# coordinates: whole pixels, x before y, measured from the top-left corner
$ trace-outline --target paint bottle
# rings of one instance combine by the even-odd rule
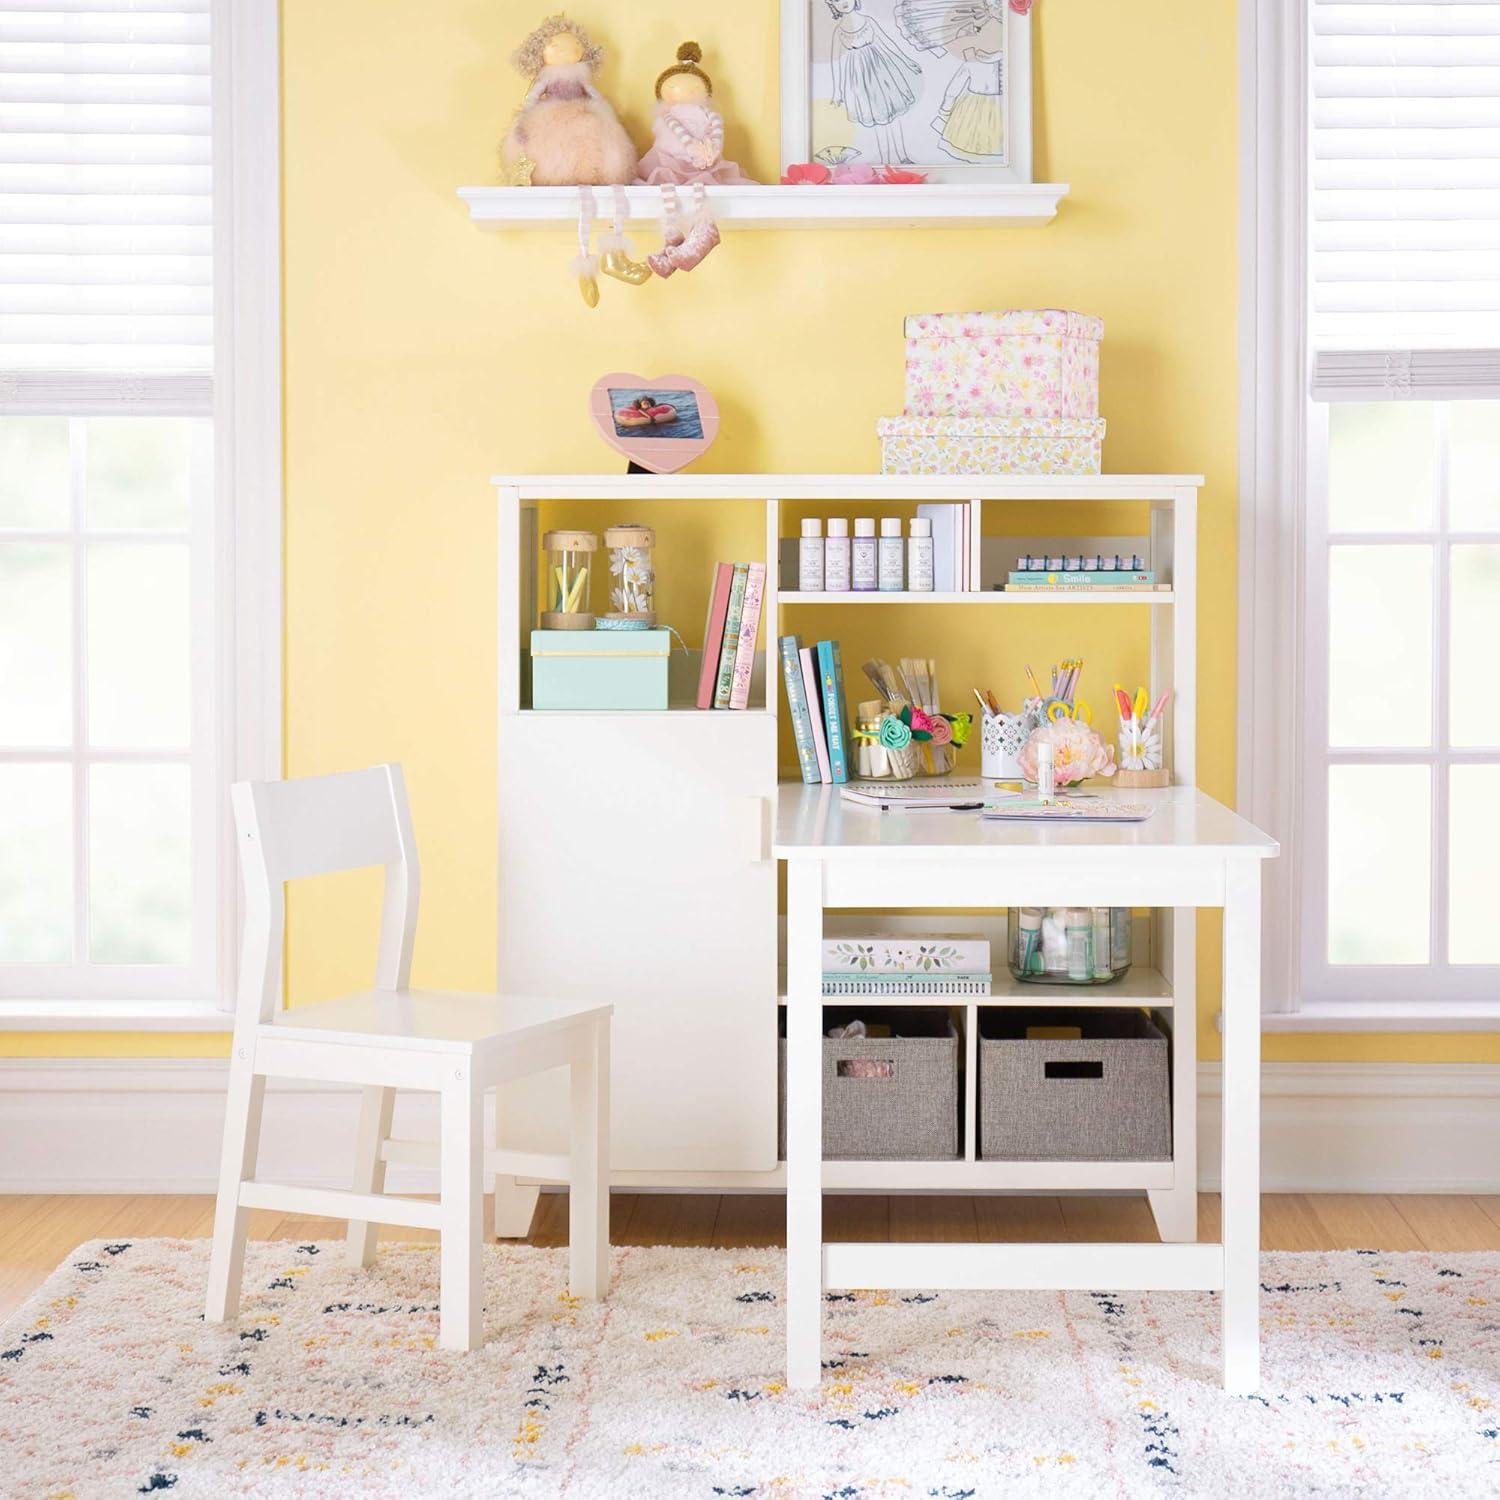
[[[904,548],[900,517],[889,517],[881,519],[878,560],[878,586],[880,591],[900,592],[904,587]]]
[[[1078,982],[1087,982],[1093,978],[1094,967],[1093,954],[1093,932],[1091,911],[1086,908],[1069,908],[1066,915],[1067,973],[1070,980]]]
[[[829,518],[827,522],[827,536],[824,562],[825,576],[824,589],[830,592],[850,592],[851,582],[851,549],[849,535],[849,524],[847,518]]]
[[[1046,805],[1054,801],[1055,791],[1054,747],[1051,742],[1043,741],[1037,744],[1037,766],[1038,794],[1040,802]]]
[[[854,535],[851,551],[851,578],[853,591],[877,591],[878,584],[877,546],[874,518],[856,518],[854,524]]]
[[[1093,978],[1097,981],[1106,981],[1113,978],[1110,909],[1106,907],[1092,908],[1092,942]]]
[[[932,592],[934,588],[934,557],[930,518],[916,517],[910,521],[910,534],[908,544],[908,588],[914,592]]]
[[[805,593],[821,593],[824,588],[824,548],[821,519],[810,518],[802,520],[798,556],[798,590]]]

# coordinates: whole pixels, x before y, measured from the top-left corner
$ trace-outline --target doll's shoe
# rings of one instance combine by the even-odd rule
[[[603,253],[600,259],[600,269],[603,274],[631,285],[641,286],[651,279],[653,269],[647,264],[633,261],[623,248],[611,248]]]
[[[673,258],[683,245],[685,236],[675,226],[664,234],[664,242],[661,251],[647,255],[647,263],[655,274],[663,278],[670,277],[677,268]]]
[[[669,252],[675,268],[686,272],[693,269],[720,243],[721,236],[717,225],[713,219],[704,217],[697,220],[688,233],[682,245]]]

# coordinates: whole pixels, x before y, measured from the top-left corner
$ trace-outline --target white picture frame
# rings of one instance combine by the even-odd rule
[[[850,159],[875,166],[900,165],[925,173],[928,183],[1032,183],[1032,153],[1030,16],[1018,14],[1006,0],[837,0],[852,9],[835,19],[829,0],[781,0],[781,168],[829,158],[841,148],[836,138],[849,137]],[[892,122],[900,132],[863,123],[854,114],[872,115],[868,106],[853,112],[847,98],[839,105],[833,101],[835,71],[856,51],[876,57],[887,76],[910,80],[909,89],[897,82],[896,106],[909,90],[913,99]],[[990,93],[985,76],[992,65],[999,76],[1004,146],[993,161],[962,154],[963,145],[976,145],[972,123],[977,117],[993,128],[994,110],[964,95]],[[905,145],[907,162],[883,162],[878,153]],[[972,13],[967,26],[984,22],[978,34],[967,31],[964,12]],[[841,62],[835,63],[832,35],[837,30]],[[871,77],[869,62],[862,64],[859,76]]]

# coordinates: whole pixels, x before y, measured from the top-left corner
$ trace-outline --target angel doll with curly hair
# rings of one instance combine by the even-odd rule
[[[512,57],[513,64],[532,84],[502,144],[502,159],[514,176],[538,185],[599,185],[632,183],[637,176],[638,154],[613,109],[592,81],[605,55],[581,25],[560,14],[547,19],[530,34]]]

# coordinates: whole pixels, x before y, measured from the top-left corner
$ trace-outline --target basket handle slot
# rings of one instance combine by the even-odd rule
[[[1044,1077],[1049,1080],[1054,1079],[1082,1079],[1101,1080],[1103,1076],[1104,1066],[1101,1060],[1053,1060],[1044,1063]]]
[[[895,1061],[891,1059],[880,1059],[858,1058],[839,1060],[836,1065],[836,1077],[880,1081],[892,1081],[895,1076]]]

